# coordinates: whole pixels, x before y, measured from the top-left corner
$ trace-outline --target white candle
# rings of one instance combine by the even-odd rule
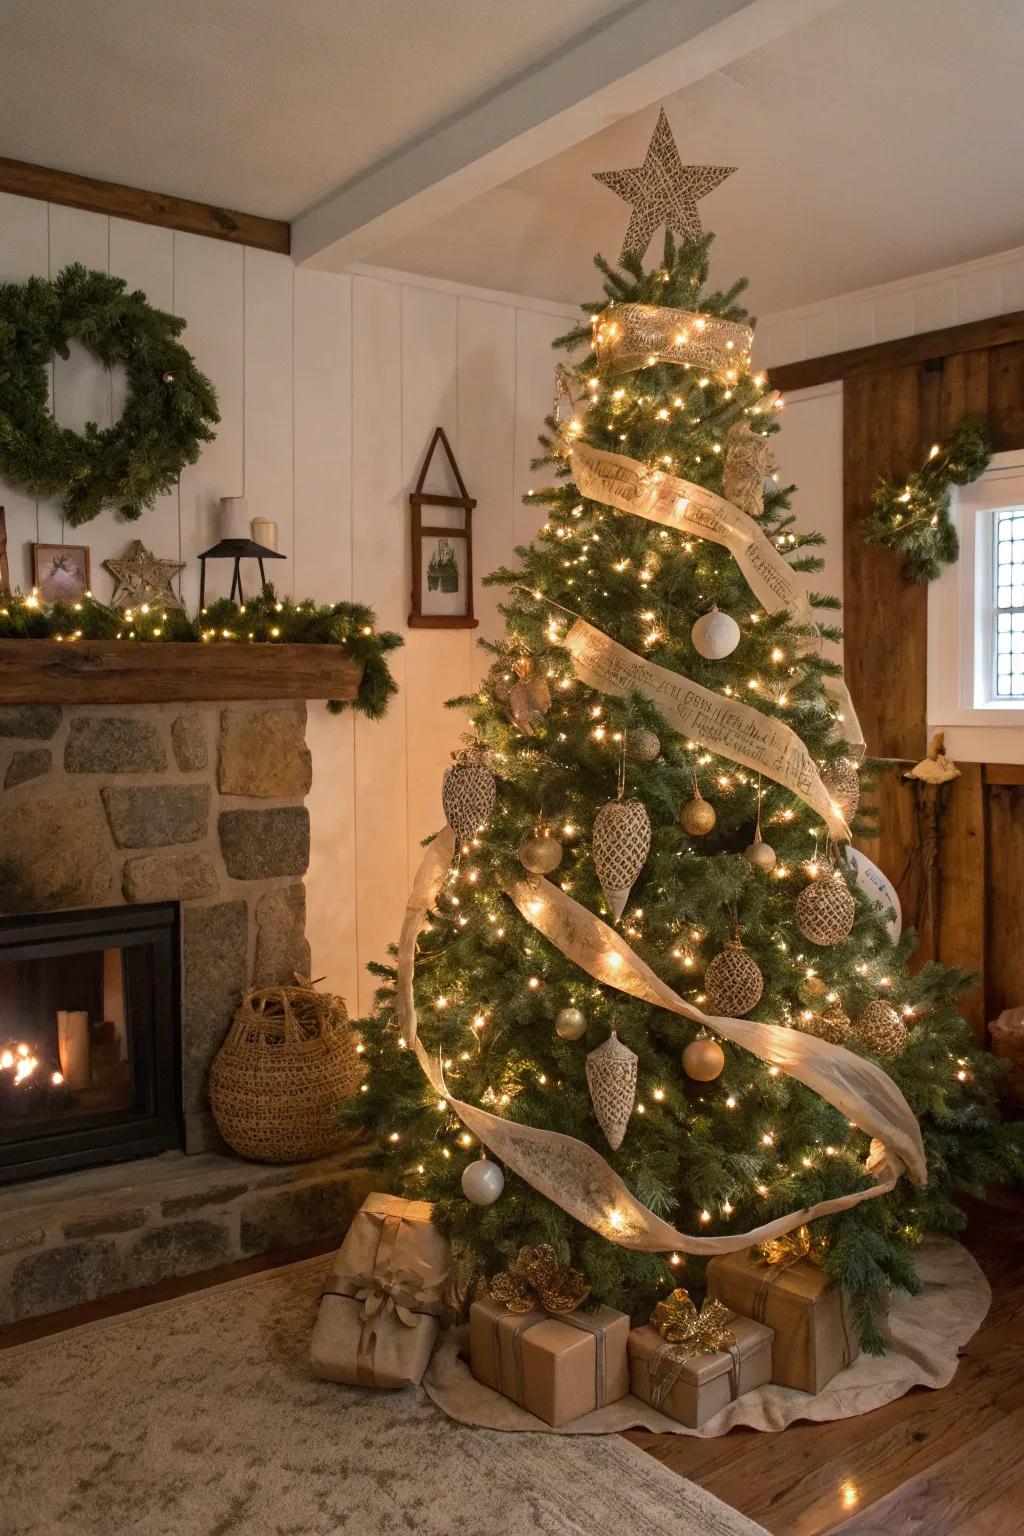
[[[245,497],[229,496],[220,498],[220,539],[225,540],[247,540],[250,535],[250,521]]]
[[[277,550],[278,528],[276,521],[263,517],[254,517],[251,523],[251,535],[253,542],[257,543],[268,549]]]

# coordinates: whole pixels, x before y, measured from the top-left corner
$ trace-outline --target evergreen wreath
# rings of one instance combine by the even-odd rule
[[[860,524],[864,543],[885,547],[904,556],[903,571],[908,581],[927,582],[936,579],[945,565],[955,562],[959,554],[958,536],[950,514],[951,486],[968,484],[982,475],[990,462],[990,447],[982,424],[966,417],[951,432],[947,446],[934,445],[922,469],[909,474],[901,487],[883,478],[872,494],[872,511]]]
[[[141,291],[127,292],[126,280],[75,264],[64,268],[53,281],[35,276],[22,283],[0,283],[0,475],[37,498],[60,497],[67,522],[78,527],[110,505],[131,521],[176,483],[183,467],[197,461],[202,444],[214,438],[213,424],[219,421],[216,392],[178,339],[186,320],[152,307]],[[81,434],[56,422],[49,405],[49,363],[54,352],[67,358],[69,341],[78,340],[108,368],[122,363],[128,378],[127,402],[120,420],[106,429],[89,422]]]

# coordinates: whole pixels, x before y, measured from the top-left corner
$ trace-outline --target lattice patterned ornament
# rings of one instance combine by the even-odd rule
[[[620,1042],[613,1028],[608,1040],[587,1055],[586,1062],[586,1077],[595,1115],[610,1147],[614,1151],[621,1145],[634,1105],[637,1084],[638,1056]]]
[[[836,1045],[846,1045],[850,1039],[852,1027],[849,1017],[837,1002],[821,1013],[813,1015],[809,1020],[801,1020],[799,1027],[804,1032]]]
[[[839,807],[845,821],[849,825],[858,808],[860,797],[860,784],[856,765],[847,758],[841,758],[821,768],[820,775],[821,781],[832,799]]]
[[[746,420],[733,423],[726,434],[723,479],[723,494],[726,500],[751,517],[760,518],[764,510],[764,481],[771,467],[771,439],[753,431]]]
[[[815,945],[821,947],[838,944],[848,937],[855,919],[856,905],[843,877],[837,870],[830,870],[820,875],[800,893],[796,903],[795,913],[796,925],[802,936]]]
[[[595,867],[603,892],[615,919],[621,916],[631,889],[642,870],[650,849],[651,826],[646,807],[637,800],[617,800],[606,804],[599,812],[593,825],[592,848]]]
[[[486,825],[493,809],[496,791],[496,781],[489,767],[478,755],[471,751],[463,751],[457,755],[452,765],[445,772],[442,788],[442,806],[448,823],[460,839],[472,838]]]
[[[661,743],[655,732],[643,727],[632,727],[626,734],[626,753],[632,761],[639,764],[647,764],[657,759],[661,750]]]
[[[705,972],[704,987],[709,1010],[720,1016],[743,1017],[757,1005],[763,993],[764,978],[756,962],[737,937],[727,940],[722,951],[711,960]]]
[[[901,1054],[907,1044],[907,1028],[896,1009],[885,1000],[877,999],[868,1005],[857,1020],[856,1036],[860,1044],[879,1056],[894,1057]]]

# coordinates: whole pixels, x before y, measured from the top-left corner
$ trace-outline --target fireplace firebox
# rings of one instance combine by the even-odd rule
[[[0,919],[0,1183],[142,1156],[182,1145],[179,1018],[179,940],[177,904],[164,903]]]

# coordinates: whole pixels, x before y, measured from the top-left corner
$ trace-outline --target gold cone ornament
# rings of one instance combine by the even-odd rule
[[[717,1015],[742,1017],[756,1007],[763,993],[763,976],[755,960],[749,955],[738,936],[726,941],[722,951],[712,959],[705,972],[704,985],[708,1008]]]
[[[596,872],[613,917],[617,920],[624,910],[631,888],[642,871],[651,844],[651,826],[646,807],[637,800],[618,800],[607,803],[599,812],[593,825],[592,850]]]
[[[526,657],[515,661],[514,668],[517,680],[508,688],[505,700],[514,723],[525,734],[534,734],[538,725],[551,707],[551,693],[547,679],[538,672],[533,657]]]
[[[907,1027],[897,1011],[892,1005],[881,999],[877,999],[868,1004],[857,1020],[856,1037],[861,1044],[879,1056],[894,1057],[902,1053],[907,1043]]]
[[[803,937],[818,947],[830,946],[842,942],[850,935],[856,915],[856,905],[842,875],[836,869],[828,869],[816,877],[799,895],[795,909],[796,926]]]
[[[442,806],[448,823],[459,838],[465,840],[473,837],[486,825],[493,809],[496,791],[496,781],[489,767],[477,753],[467,750],[456,755],[453,764],[445,772],[442,787]]]
[[[492,1278],[488,1288],[491,1298],[512,1312],[522,1314],[541,1309],[555,1315],[571,1313],[590,1295],[590,1286],[584,1274],[560,1262],[553,1247],[547,1243],[533,1246],[524,1246],[506,1269]]]
[[[587,1055],[586,1062],[586,1077],[595,1115],[610,1147],[614,1151],[621,1145],[634,1105],[637,1084],[638,1056],[622,1043],[613,1028],[608,1040]]]

